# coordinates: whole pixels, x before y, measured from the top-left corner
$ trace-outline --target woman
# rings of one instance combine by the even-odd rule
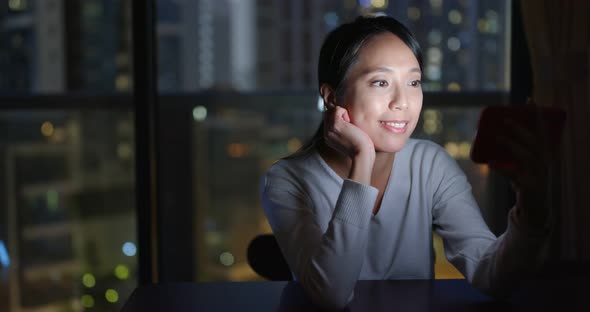
[[[543,164],[530,160],[540,153],[534,146],[525,144],[536,137],[508,121],[502,126],[511,128],[512,138],[500,138],[521,166],[519,172],[495,168],[512,178],[518,193],[517,203],[510,213],[507,231],[498,239],[489,231],[471,194],[471,187],[455,161],[440,146],[427,141],[410,139],[420,116],[423,97],[421,86],[422,60],[419,45],[410,32],[392,17],[360,17],[352,23],[342,25],[328,35],[321,49],[318,70],[319,90],[327,109],[323,123],[311,142],[295,154],[274,164],[265,175],[261,189],[263,208],[282,251],[295,277],[314,301],[324,307],[342,308],[352,299],[355,282],[360,279],[428,279],[433,277],[432,228],[444,239],[447,257],[473,285],[491,293],[499,293],[503,288],[536,259],[547,236],[545,225],[546,214],[535,191],[544,186]]]

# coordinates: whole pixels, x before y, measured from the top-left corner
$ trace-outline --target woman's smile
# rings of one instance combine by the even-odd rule
[[[380,121],[381,125],[388,131],[395,133],[404,133],[407,131],[408,127],[408,121],[406,120],[393,120],[389,121]]]

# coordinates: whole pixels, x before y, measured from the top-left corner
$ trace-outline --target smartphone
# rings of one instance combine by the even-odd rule
[[[566,114],[564,110],[552,107],[540,107],[529,105],[521,106],[487,106],[481,113],[479,121],[478,128],[470,153],[470,158],[476,163],[488,163],[494,160],[498,165],[508,167],[515,167],[515,162],[508,153],[506,153],[498,143],[496,137],[499,135],[509,137],[512,135],[506,128],[502,126],[503,120],[509,119],[519,124],[533,132],[537,129],[542,132],[546,144],[553,146],[557,146],[561,143],[561,138],[566,118]]]

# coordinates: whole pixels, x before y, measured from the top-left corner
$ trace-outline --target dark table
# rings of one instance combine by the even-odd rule
[[[358,281],[355,290],[355,296],[347,311],[523,311],[590,311],[590,262],[568,262],[560,261],[546,265],[539,273],[514,284],[506,301],[496,301],[471,286],[464,280],[400,280],[378,281]],[[214,282],[210,283],[176,283],[139,286],[132,294],[121,312],[184,311],[196,312],[201,311],[311,311],[318,310],[311,304],[298,282]]]
[[[177,283],[139,286],[133,293],[123,308],[123,312],[148,311],[311,311],[316,310],[297,282],[213,282],[209,283]],[[349,311],[503,311],[511,308],[505,303],[495,301],[472,287],[464,280],[393,280],[389,281],[358,281],[355,290],[355,297],[347,309]]]

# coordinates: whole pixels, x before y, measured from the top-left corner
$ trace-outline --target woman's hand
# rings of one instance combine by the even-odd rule
[[[549,195],[552,191],[549,184],[550,182],[551,166],[554,162],[552,148],[544,138],[543,125],[537,125],[536,129],[528,129],[510,119],[505,119],[501,127],[505,127],[507,135],[498,135],[496,139],[498,144],[502,146],[515,162],[515,166],[509,167],[494,163],[489,164],[493,169],[510,178],[517,197],[516,212],[519,222],[534,229],[544,230],[549,216],[552,203]]]
[[[328,103],[324,119],[324,139],[326,144],[333,149],[345,155],[352,160],[352,166],[348,177],[359,182],[369,184],[371,181],[371,176],[375,158],[375,149],[374,144],[369,136],[361,129],[352,123],[348,112],[345,108]]]
[[[346,109],[342,107],[331,104],[328,104],[324,119],[324,137],[327,145],[352,159],[360,154],[367,154],[374,153],[375,151],[373,143],[369,136],[362,130],[350,122],[350,118]]]

